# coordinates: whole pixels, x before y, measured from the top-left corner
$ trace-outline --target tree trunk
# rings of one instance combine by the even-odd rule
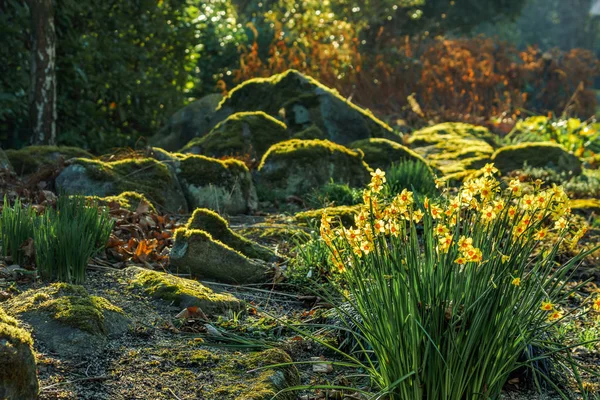
[[[56,36],[54,18],[54,0],[28,0],[31,13],[31,30],[32,36],[31,59],[30,102],[29,106],[30,118],[33,134],[31,142],[35,144],[56,144],[56,74],[55,70],[56,60]]]

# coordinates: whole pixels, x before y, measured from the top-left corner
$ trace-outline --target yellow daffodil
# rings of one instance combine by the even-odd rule
[[[518,287],[521,285],[521,278],[517,277],[516,277],[512,280],[511,284]]]
[[[540,308],[543,311],[552,311],[554,308],[553,304],[550,302],[542,301],[542,304]]]

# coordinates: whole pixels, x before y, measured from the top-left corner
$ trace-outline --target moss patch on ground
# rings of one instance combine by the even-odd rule
[[[42,167],[48,165],[57,165],[60,159],[67,160],[74,158],[94,158],[91,154],[84,150],[76,147],[60,146],[29,146],[18,150],[14,150],[10,149],[5,152],[14,170],[18,174],[27,175],[35,173]]]
[[[347,147],[354,149],[360,149],[364,155],[364,161],[373,169],[379,168],[386,171],[393,163],[398,163],[405,160],[410,160],[423,163],[430,168],[426,160],[421,156],[412,150],[396,142],[387,139],[377,138],[372,138],[353,142]]]
[[[254,242],[232,231],[229,227],[228,222],[215,212],[207,209],[200,208],[195,210],[191,217],[186,225],[187,229],[198,229],[206,231],[214,238],[234,249],[249,258],[254,258],[261,259],[268,262],[276,260],[278,258],[276,254],[269,249]]]
[[[359,204],[354,206],[342,206],[330,207],[319,209],[300,212],[294,215],[294,220],[300,223],[313,225],[314,226],[319,226],[323,213],[329,217],[333,218],[333,221],[340,221],[344,226],[348,227],[354,225],[354,216],[357,215],[360,210]]]
[[[545,167],[550,168],[558,172],[566,172],[574,175],[578,175],[582,173],[582,164],[579,158],[565,150],[561,145],[547,142],[543,143],[535,142],[530,143],[521,143],[516,145],[506,146],[499,149],[490,157],[502,174],[507,174],[512,171],[522,169],[525,165],[536,168]]]
[[[284,123],[261,111],[256,112],[241,112],[233,114],[213,128],[207,135],[191,140],[185,147],[179,150],[183,153],[201,154],[213,157],[219,157],[249,154],[253,158],[260,159],[271,145],[291,138]]]
[[[53,283],[45,287],[27,291],[8,301],[9,308],[14,315],[20,315],[27,312],[38,311],[46,313],[53,319],[66,325],[76,328],[94,335],[106,334],[105,322],[105,312],[123,313],[121,309],[102,297],[90,295],[83,286],[61,283]]]
[[[194,280],[177,277],[166,273],[148,270],[137,267],[129,267],[125,272],[131,275],[130,288],[140,289],[146,294],[156,298],[171,302],[178,306],[185,307],[198,306],[205,314],[212,315],[223,313],[228,310],[239,311],[244,309],[243,303],[231,295],[226,293],[218,293],[198,282]]]
[[[442,123],[414,132],[408,139],[409,146],[428,161],[431,165],[447,175],[462,172],[468,169],[478,169],[488,162],[496,146],[495,136],[486,128],[462,123]]]

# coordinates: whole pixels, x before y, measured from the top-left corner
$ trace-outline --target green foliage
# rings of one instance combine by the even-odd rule
[[[331,261],[331,254],[326,244],[315,230],[311,230],[310,235],[310,239],[306,240],[305,234],[299,237],[293,235],[292,240],[294,246],[291,253],[296,255],[291,260],[289,271],[287,277],[290,283],[302,286],[307,285],[311,285],[316,282],[326,282],[331,275],[332,268]]]
[[[323,186],[313,190],[313,193],[307,197],[307,205],[312,208],[322,208],[334,206],[354,205],[360,203],[362,195],[361,190],[349,187],[347,184],[342,184],[331,181]]]
[[[551,141],[559,144],[569,151],[580,157],[590,156],[600,152],[600,124],[593,121],[582,121],[577,118],[550,118],[543,116],[534,116],[517,122],[513,130],[507,135],[506,139],[509,143],[513,144],[525,142],[532,142]]]
[[[103,248],[107,241],[112,230],[113,222],[106,209],[99,209],[95,202],[79,196],[68,196],[62,195],[57,202],[56,209],[51,208],[38,218],[36,228],[34,232],[34,241],[36,256],[36,263],[42,277],[47,280],[57,280],[72,283],[82,283],[85,278],[85,272],[89,258]]]
[[[386,176],[390,193],[399,193],[404,188],[411,188],[412,191],[421,195],[432,197],[439,193],[436,186],[435,177],[428,166],[421,162],[410,160],[406,160],[394,165],[387,171]]]
[[[28,239],[33,237],[33,233],[36,217],[35,210],[29,206],[23,206],[19,198],[16,199],[14,205],[11,207],[8,202],[6,195],[4,195],[4,202],[0,219],[0,244],[3,256],[11,256],[13,263],[20,265],[25,265],[26,261],[26,256],[21,247]]]

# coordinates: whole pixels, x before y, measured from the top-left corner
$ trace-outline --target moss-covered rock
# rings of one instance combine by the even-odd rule
[[[216,109],[223,97],[221,94],[210,94],[197,100],[177,111],[174,115],[170,117],[164,127],[160,129],[158,133],[149,139],[150,144],[154,146],[163,148],[169,151],[175,151],[186,145],[189,141],[196,137],[200,137],[206,134],[219,122],[229,115],[225,112],[217,112]]]
[[[234,114],[218,124],[207,135],[192,139],[186,146],[181,149],[182,153],[200,154],[212,157],[219,157],[249,154],[253,158],[260,159],[272,144],[291,139],[285,124],[269,115],[259,111],[260,112],[242,112]]]
[[[181,307],[186,307],[197,306],[208,316],[222,314],[229,310],[236,312],[242,311],[244,307],[243,303],[229,293],[217,293],[197,281],[174,276],[163,272],[149,270],[138,267],[129,267],[123,271],[130,278],[130,288],[141,290],[144,293],[155,298],[167,301]]]
[[[220,241],[213,239],[211,235],[204,230],[180,228],[175,231],[174,238],[174,243],[170,253],[170,264],[171,268],[180,272],[188,272],[194,276],[203,279],[213,279],[221,282],[242,284],[247,283],[258,283],[267,281],[270,271],[267,263],[259,259],[250,259]]]
[[[49,165],[58,165],[61,159],[64,161],[74,158],[85,158],[90,159],[94,157],[86,151],[76,147],[58,146],[30,146],[18,150],[6,149],[6,154],[16,173],[20,175],[29,175],[38,171],[41,167]]]
[[[187,211],[187,202],[176,177],[166,164],[151,158],[127,159],[111,162],[104,162],[97,160],[76,159],[72,164],[63,170],[56,180],[57,189],[70,194],[77,194],[102,197],[113,196],[132,191],[141,193],[154,204],[164,210],[172,212]]]
[[[6,302],[6,308],[11,313],[29,324],[32,328],[37,341],[49,350],[66,357],[72,357],[90,355],[102,350],[107,341],[107,336],[122,334],[128,329],[128,320],[123,314],[122,310],[104,298],[90,295],[84,287],[62,283],[54,283],[44,287],[26,291]]]
[[[136,211],[140,203],[144,203],[148,204],[149,210],[150,212],[154,213],[158,212],[155,207],[144,195],[137,192],[129,191],[121,193],[117,196],[108,196],[104,197],[92,196],[87,197],[98,202],[98,204],[106,206],[110,205],[111,203],[115,203],[119,205],[119,207],[133,212]]]
[[[353,206],[340,206],[311,210],[300,212],[295,214],[294,219],[297,222],[304,224],[309,224],[315,226],[319,226],[323,213],[330,217],[335,221],[340,221],[344,226],[349,227],[354,224],[354,216],[357,215],[360,210],[360,205]]]
[[[600,214],[600,199],[575,199],[571,200],[569,204],[572,210],[577,211],[584,213],[593,213]]]
[[[281,199],[291,195],[303,196],[331,181],[348,184],[353,187],[361,187],[369,181],[371,168],[362,160],[362,152],[353,150],[326,140],[302,140],[294,139],[273,145],[264,156],[258,169],[257,183],[260,187],[260,193],[267,194],[272,198],[261,198],[261,200]]]
[[[178,158],[176,170],[179,180],[191,209],[198,208],[207,208],[224,213],[234,214],[245,213],[257,208],[257,197],[251,175],[244,163],[234,159],[220,160],[198,155],[185,155]]]
[[[462,123],[442,123],[414,132],[408,139],[409,146],[428,161],[432,167],[436,168],[444,174],[452,174],[462,172],[468,169],[477,169],[486,164],[493,153],[496,145],[496,140],[493,134],[486,128]]]
[[[364,155],[364,161],[373,169],[379,168],[386,171],[392,164],[407,160],[424,163],[430,169],[426,160],[420,155],[406,147],[396,142],[387,139],[377,138],[372,138],[353,142],[347,146],[353,149],[360,149]]]
[[[222,112],[261,111],[277,118],[283,109],[286,124],[291,132],[300,132],[312,126],[316,126],[325,134],[327,139],[337,143],[346,144],[357,140],[374,137],[398,138],[389,126],[375,117],[368,111],[357,106],[340,96],[336,91],[321,84],[317,81],[294,70],[289,70],[283,73],[264,78],[250,79],[232,89],[219,105],[218,110]]]
[[[560,144],[548,143],[532,142],[502,147],[495,152],[491,158],[495,165],[501,173],[506,174],[512,171],[521,169],[526,165],[536,168],[542,167],[552,169],[558,172],[566,172],[575,175],[581,174],[582,170],[582,164],[579,158],[565,150]]]
[[[208,232],[212,237],[244,255],[249,258],[261,259],[267,262],[277,261],[279,258],[273,251],[252,241],[247,239],[231,230],[227,221],[218,214],[208,209],[200,208],[194,211],[186,226],[187,229],[198,229]]]
[[[0,399],[13,400],[29,400],[36,399],[38,394],[38,383],[35,359],[32,348],[33,342],[30,334],[18,324],[15,319],[7,315],[0,305]]]

